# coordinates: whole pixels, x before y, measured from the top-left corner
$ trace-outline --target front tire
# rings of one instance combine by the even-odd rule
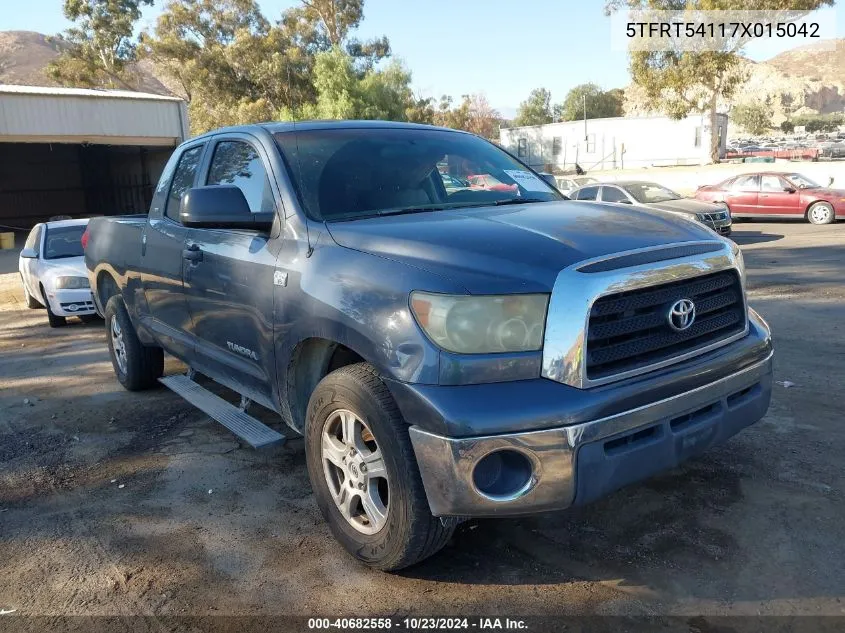
[[[317,503],[334,536],[349,553],[367,565],[380,570],[393,571],[410,566],[436,553],[447,543],[455,527],[431,515],[406,425],[392,397],[372,366],[365,362],[343,367],[329,374],[318,384],[309,401],[305,432],[308,470]]]
[[[129,317],[128,312],[122,299],[118,294],[109,299],[106,309],[105,319],[107,328],[107,336],[109,351],[115,373],[118,380],[128,391],[136,391],[148,389],[157,384],[157,379],[163,375],[164,365],[163,350],[159,347],[144,346],[140,341]]]
[[[55,315],[51,309],[46,293],[42,287],[41,289],[44,302],[46,308],[49,326],[52,328],[56,328],[65,326],[67,322],[65,317]]]
[[[810,206],[807,212],[807,218],[810,223],[817,225],[824,225],[832,223],[835,218],[835,212],[833,206],[826,202],[817,202]]]

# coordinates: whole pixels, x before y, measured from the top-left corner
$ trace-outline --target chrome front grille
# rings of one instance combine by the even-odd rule
[[[737,272],[729,270],[687,280],[602,297],[593,304],[588,323],[586,370],[588,379],[598,379],[653,364],[744,331],[746,317],[740,281]],[[683,299],[691,300],[695,306],[695,319],[688,329],[679,332],[670,326],[668,315],[674,302]]]
[[[708,240],[676,243],[618,253],[579,262],[561,271],[556,278],[550,299],[545,331],[541,376],[578,388],[588,388],[620,380],[664,367],[726,345],[748,333],[744,285],[740,272],[742,265],[730,244],[724,241]],[[680,299],[689,299],[696,303],[697,321],[680,335],[671,329],[667,321],[669,309]]]

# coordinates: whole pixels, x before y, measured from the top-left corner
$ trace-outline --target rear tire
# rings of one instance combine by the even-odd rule
[[[65,326],[67,322],[65,317],[59,316],[54,314],[51,309],[50,305],[43,287],[41,289],[44,302],[46,308],[49,326],[52,328],[56,328]]]
[[[412,565],[438,552],[448,541],[456,527],[452,521],[445,523],[431,515],[407,427],[392,397],[372,366],[365,362],[343,367],[329,374],[318,384],[309,401],[305,431],[308,471],[317,503],[334,536],[349,553],[368,566],[385,571],[398,570]],[[347,434],[345,428],[358,429]],[[366,470],[361,463],[370,464]],[[333,459],[325,458],[331,452]]]
[[[817,225],[824,225],[832,223],[835,219],[835,212],[833,206],[826,202],[816,202],[810,206],[807,212],[807,218],[810,223]]]
[[[163,351],[160,347],[146,346],[141,343],[132,324],[123,300],[118,294],[109,299],[106,309],[105,319],[107,328],[107,337],[110,356],[117,379],[127,390],[136,391],[148,389],[157,385],[157,379],[163,375],[164,365]]]

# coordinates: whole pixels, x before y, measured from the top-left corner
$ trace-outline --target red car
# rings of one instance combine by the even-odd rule
[[[764,217],[769,219],[782,218],[805,218],[813,224],[830,224],[836,219],[845,219],[845,190],[826,188],[797,173],[762,172],[737,176],[714,185],[700,187],[695,194],[696,199],[713,202],[724,202],[729,208],[733,217],[738,218]]]
[[[487,174],[481,174],[479,175],[471,175],[467,177],[471,189],[476,190],[484,190],[516,193],[519,187],[515,184],[510,185],[503,183],[491,175]]]

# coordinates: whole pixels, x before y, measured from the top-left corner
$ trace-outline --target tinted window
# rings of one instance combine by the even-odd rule
[[[655,183],[629,183],[626,187],[631,196],[640,203],[657,203],[680,199],[681,196],[675,192]]]
[[[339,220],[405,211],[441,210],[488,205],[499,201],[540,200],[560,200],[562,196],[538,176],[493,144],[472,135],[451,131],[399,128],[331,128],[276,134],[276,140],[287,163],[292,181],[303,206],[310,217],[328,220]],[[466,188],[446,190],[441,172],[471,184]]]
[[[76,225],[72,226],[54,227],[47,229],[45,237],[44,254],[44,259],[58,259],[72,257],[79,257],[84,255],[81,239],[82,235],[86,229],[86,225]]]
[[[220,184],[237,186],[244,194],[252,213],[267,212],[272,212],[276,209],[268,176],[259,154],[251,144],[241,141],[221,141],[215,148],[207,181],[207,185],[216,185]]]
[[[599,188],[597,187],[585,187],[575,192],[575,199],[580,200],[596,200]]]
[[[40,239],[42,227],[39,225],[34,228],[30,233],[25,243],[24,248],[29,248],[38,251],[40,244]]]
[[[622,203],[628,203],[629,201],[626,195],[619,189],[615,187],[603,187],[602,192],[602,201]]]
[[[197,170],[202,153],[203,146],[198,146],[187,150],[183,153],[179,160],[170,189],[164,212],[165,216],[175,221],[179,222],[179,213],[183,194],[193,187]]]
[[[742,176],[735,179],[729,187],[730,190],[735,191],[758,191],[759,187],[759,181],[758,176],[754,175],[749,176]]]

